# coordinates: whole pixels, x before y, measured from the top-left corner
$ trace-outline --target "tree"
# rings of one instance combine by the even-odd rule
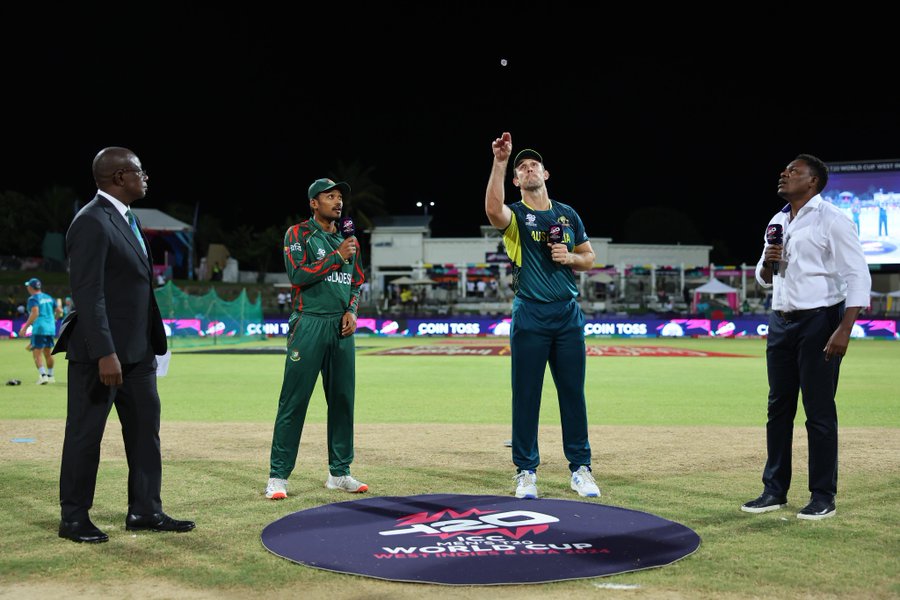
[[[258,230],[248,225],[241,225],[229,236],[227,245],[233,257],[241,263],[254,267],[257,272],[257,283],[264,283],[266,274],[277,264],[278,258],[283,256],[283,242],[285,229],[274,225],[262,230]]]
[[[373,217],[384,215],[388,212],[384,205],[384,188],[372,180],[373,166],[363,168],[357,160],[348,165],[339,160],[334,172],[330,173],[329,177],[336,181],[345,181],[351,185],[351,193],[349,197],[344,199],[344,214],[352,216],[357,229],[371,230]]]
[[[18,192],[12,191],[0,192],[0,255],[29,256],[39,256],[40,252],[44,226],[40,219],[40,214],[35,209],[36,203],[30,198]]]
[[[78,208],[79,197],[73,189],[56,185],[48,188],[39,194],[36,206],[40,207],[39,212],[40,220],[47,232],[65,233],[72,221]]]

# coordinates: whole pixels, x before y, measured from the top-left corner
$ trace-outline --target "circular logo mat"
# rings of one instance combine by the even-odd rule
[[[701,538],[687,526],[643,512],[586,502],[554,499],[525,500],[512,497],[445,494],[431,494],[403,497],[373,497],[321,506],[290,514],[266,526],[261,535],[263,546],[276,555],[315,568],[390,580],[455,585],[525,584],[594,577],[668,565],[696,551]]]

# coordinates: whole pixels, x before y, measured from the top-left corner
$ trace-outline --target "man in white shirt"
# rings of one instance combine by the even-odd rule
[[[837,484],[838,431],[835,397],[841,360],[847,351],[852,327],[859,313],[869,302],[871,278],[853,221],[840,210],[819,195],[826,185],[828,177],[827,167],[819,158],[802,153],[785,168],[778,180],[778,195],[789,203],[769,221],[764,251],[756,267],[756,280],[764,287],[773,289],[767,341],[767,368],[769,385],[767,435],[767,460],[763,473],[764,493],[740,507],[744,512],[761,513],[779,509],[786,505],[792,475],[791,454],[794,421],[800,389],[805,412],[809,447],[809,479],[810,501],[796,516],[801,519],[816,520],[834,516]]]

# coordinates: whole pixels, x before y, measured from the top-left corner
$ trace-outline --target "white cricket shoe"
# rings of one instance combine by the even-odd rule
[[[329,474],[329,475],[325,483],[325,488],[340,490],[351,493],[362,493],[368,491],[368,485],[357,480],[350,475],[340,476],[334,476]]]
[[[516,490],[515,495],[517,498],[528,499],[535,499],[538,497],[538,493],[536,485],[536,475],[535,471],[529,470],[524,470],[517,473],[514,477],[516,484]]]
[[[571,482],[571,488],[583,497],[600,497],[601,493],[599,488],[595,481],[590,468],[586,466],[581,466],[578,470],[572,473]]]
[[[287,496],[286,488],[287,484],[287,479],[269,478],[265,493],[266,498],[276,500],[285,499]]]
[[[37,385],[45,385],[45,384],[49,383],[49,378],[46,374],[41,374],[36,382]]]

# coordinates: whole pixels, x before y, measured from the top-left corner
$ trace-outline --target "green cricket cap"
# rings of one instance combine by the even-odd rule
[[[318,194],[335,188],[339,188],[344,196],[349,196],[351,191],[350,185],[345,182],[336,182],[327,178],[321,178],[313,182],[309,188],[308,192],[308,196],[310,200],[314,199]]]

